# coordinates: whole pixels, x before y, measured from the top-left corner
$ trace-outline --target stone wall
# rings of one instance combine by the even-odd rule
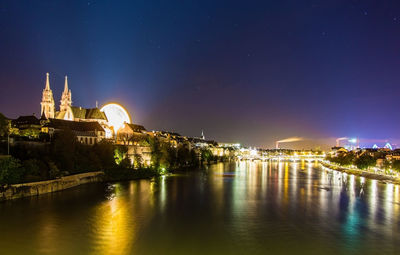
[[[127,145],[128,150],[127,153],[129,160],[130,158],[132,165],[135,159],[135,154],[141,155],[143,162],[142,162],[145,166],[149,166],[151,162],[151,150],[150,146],[143,146],[131,145]]]
[[[89,173],[85,173],[68,176],[63,177],[58,179],[45,181],[28,183],[9,185],[4,186],[0,188],[0,201],[14,199],[23,197],[34,196],[62,190],[74,187],[83,184],[89,183],[100,182],[104,180],[104,172],[91,172]]]

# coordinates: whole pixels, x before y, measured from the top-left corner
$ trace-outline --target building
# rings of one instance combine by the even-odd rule
[[[136,143],[141,139],[147,138],[148,134],[148,133],[144,126],[135,124],[125,123],[123,127],[118,130],[117,137],[117,142],[126,145],[132,145]]]
[[[68,78],[66,75],[65,78],[64,89],[61,98],[60,102],[59,111],[55,111],[55,105],[52,91],[50,87],[49,76],[49,72],[46,75],[46,84],[42,94],[41,110],[41,114],[45,116],[48,119],[53,119],[51,118],[66,120],[74,121],[97,122],[101,124],[106,129],[108,121],[104,112],[102,112],[97,108],[88,108],[78,107],[72,106],[72,93],[68,86]]]
[[[30,116],[21,116],[16,119],[11,121],[11,133],[18,134],[29,137],[33,137],[37,138],[38,137],[41,130],[41,124],[40,120],[33,115],[28,115]]]
[[[99,142],[105,138],[105,131],[101,125],[97,122],[81,122],[65,120],[55,119],[49,119],[48,123],[43,127],[47,132],[51,136],[58,132],[69,130],[73,132],[76,136],[78,141],[85,144],[91,145],[95,144]]]
[[[49,73],[46,73],[46,81],[45,88],[42,93],[41,110],[41,116],[43,115],[47,118],[54,118],[55,116],[55,103],[52,91],[50,88],[49,75]]]
[[[46,73],[46,82],[45,87],[42,93],[42,100],[40,104],[41,108],[40,111],[43,119],[56,119],[73,121],[82,122],[96,122],[100,124],[107,134],[107,138],[111,138],[113,134],[115,134],[113,127],[110,123],[105,112],[101,111],[97,106],[97,103],[95,108],[86,108],[74,106],[72,104],[72,93],[68,86],[68,78],[69,77],[65,76],[64,89],[61,97],[59,111],[56,111],[54,98],[53,96],[53,92],[50,87],[49,74],[50,73]],[[47,130],[46,128],[43,130]]]
[[[12,120],[12,125],[20,130],[32,128],[39,129],[39,131],[41,127],[40,120],[33,115],[28,115],[30,116],[21,116],[14,120]]]

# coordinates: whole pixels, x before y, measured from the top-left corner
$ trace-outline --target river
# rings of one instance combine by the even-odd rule
[[[51,194],[0,203],[0,254],[400,254],[400,190],[398,185],[382,183],[327,169],[315,163],[301,162],[297,163],[273,162],[232,162],[213,165],[207,169],[160,177],[152,180],[143,180],[106,184],[90,184]]]

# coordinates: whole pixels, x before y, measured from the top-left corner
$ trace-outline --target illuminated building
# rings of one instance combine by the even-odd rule
[[[59,111],[56,111],[52,90],[50,88],[49,75],[47,72],[46,77],[46,84],[42,94],[41,109],[41,114],[43,119],[55,119],[78,122],[95,122],[99,123],[106,133],[105,137],[110,138],[117,134],[118,129],[124,126],[125,123],[131,123],[130,117],[127,111],[119,104],[111,103],[104,106],[100,109],[96,106],[95,108],[89,108],[77,107],[72,105],[72,93],[68,85],[68,77],[65,75],[64,89],[61,97]]]
[[[137,143],[136,138],[142,138],[147,136],[147,132],[145,128],[141,125],[132,124],[128,123],[125,123],[122,128],[119,129],[117,135],[117,141],[120,141],[122,144],[127,145],[132,145],[136,143]]]
[[[72,105],[72,97],[71,90],[68,89],[68,81],[67,76],[65,76],[65,80],[64,91],[63,91],[60,103],[60,112],[66,111],[70,110],[69,109]],[[72,120],[72,117],[73,116],[68,116],[66,117],[71,118],[70,120]]]
[[[42,93],[41,110],[41,116],[43,116],[43,115],[47,118],[54,118],[55,116],[55,104],[52,91],[50,88],[49,75],[49,73],[46,73],[46,81],[45,88]]]
[[[56,119],[49,119],[48,123],[46,123],[44,127],[47,128],[47,132],[51,135],[57,132],[64,130],[69,130],[73,132],[79,142],[90,145],[96,144],[105,138],[105,131],[102,127],[98,122],[81,122],[64,120]]]

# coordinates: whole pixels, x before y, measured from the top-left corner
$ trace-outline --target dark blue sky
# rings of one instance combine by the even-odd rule
[[[150,129],[172,130],[187,135],[199,135],[203,128],[206,136],[215,140],[268,147],[277,139],[293,136],[324,140],[329,137],[352,136],[373,139],[399,138],[400,114],[400,2],[392,1],[212,1],[5,1],[0,0],[0,111],[9,117],[40,112],[41,95],[46,72],[50,73],[52,87],[57,104],[60,100],[64,75],[68,75],[74,106],[94,107],[97,99],[101,104],[111,101],[118,101],[128,109],[136,122]]]

